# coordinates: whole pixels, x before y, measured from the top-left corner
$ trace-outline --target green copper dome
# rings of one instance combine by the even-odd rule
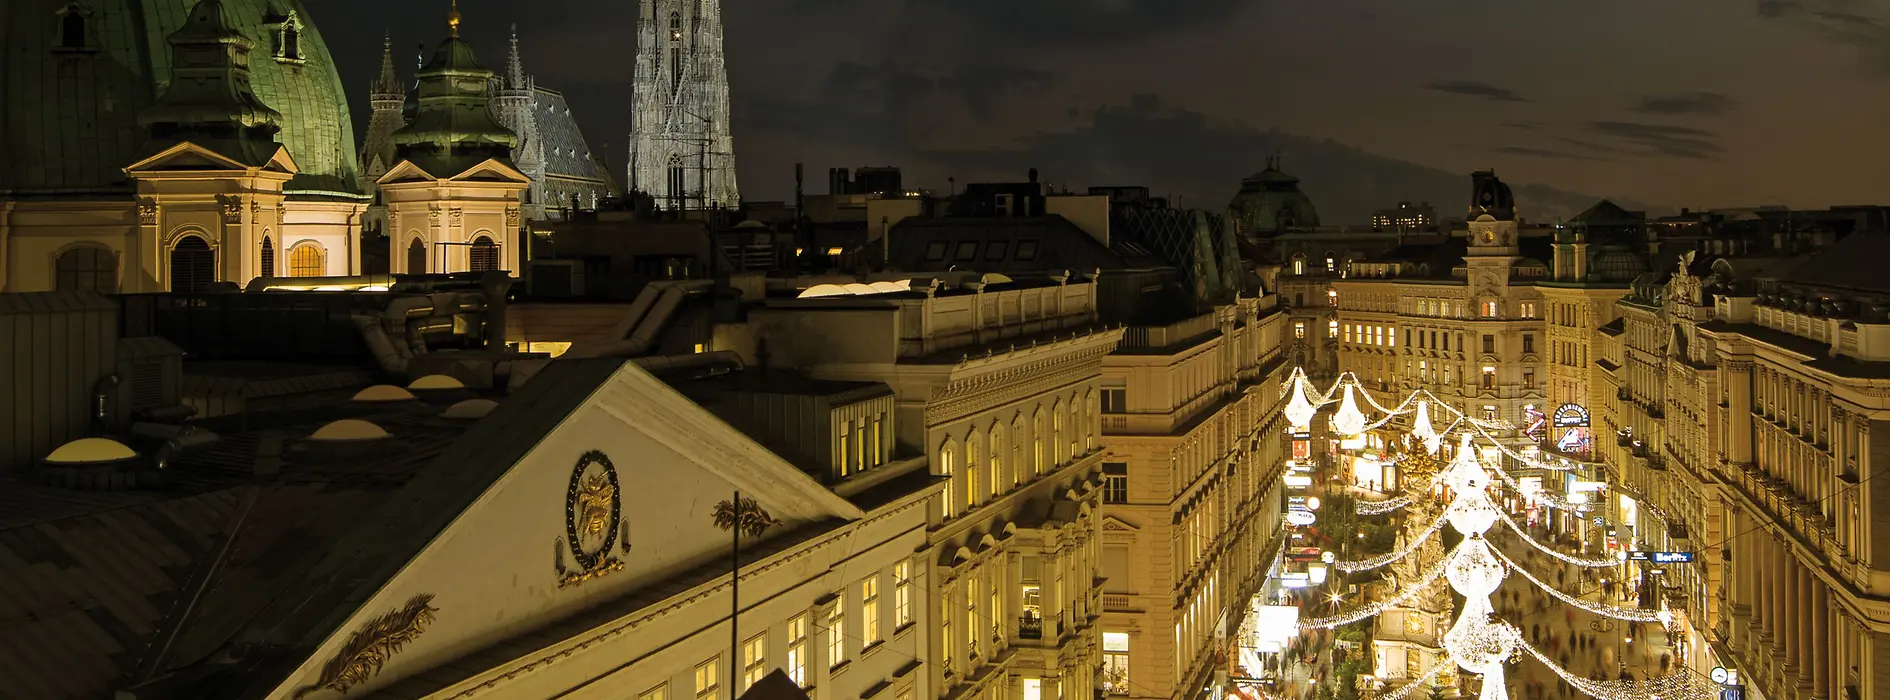
[[[438,178],[454,175],[487,159],[498,159],[509,162],[511,150],[519,142],[516,134],[498,123],[491,114],[489,92],[494,74],[479,64],[470,45],[458,38],[456,34],[440,43],[431,59],[417,72],[416,107],[410,123],[392,134],[398,159],[410,160]]]
[[[1299,179],[1280,170],[1277,157],[1269,159],[1266,169],[1242,179],[1241,188],[1229,203],[1228,217],[1239,233],[1252,235],[1259,234],[1276,234],[1292,229],[1312,228],[1319,225],[1318,214],[1311,201],[1298,187]]]
[[[0,192],[78,194],[129,190],[123,168],[134,162],[148,141],[149,130],[139,122],[173,81],[171,36],[186,25],[198,0],[11,0],[0,4],[0,125]],[[250,89],[266,108],[279,114],[276,140],[284,144],[302,171],[289,189],[306,193],[360,195],[352,124],[339,77],[328,51],[301,0],[224,0],[216,20],[250,40]]]

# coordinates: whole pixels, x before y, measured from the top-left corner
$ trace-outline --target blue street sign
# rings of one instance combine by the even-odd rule
[[[1694,552],[1658,552],[1636,551],[1628,553],[1628,559],[1632,561],[1649,561],[1662,564],[1681,563],[1690,563],[1694,561]]]

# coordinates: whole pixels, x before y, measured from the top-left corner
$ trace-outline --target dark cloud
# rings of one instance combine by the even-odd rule
[[[1881,20],[1852,11],[1857,3],[1853,0],[1758,0],[1757,11],[1759,16],[1783,25],[1811,31],[1829,41],[1849,46],[1857,50],[1858,60],[1864,69],[1880,77],[1890,77],[1890,29]]]
[[[1715,115],[1729,112],[1738,105],[1737,101],[1726,95],[1713,92],[1691,92],[1666,95],[1646,95],[1641,97],[1633,109],[1639,113],[1665,116],[1676,115]]]
[[[908,7],[929,10],[940,10],[956,16],[978,29],[1015,39],[1047,44],[1141,43],[1169,33],[1214,27],[1260,4],[1255,0],[908,0]]]
[[[1529,102],[1513,90],[1475,81],[1441,81],[1425,84],[1425,89],[1439,92],[1500,102]]]
[[[1533,147],[1510,145],[1492,149],[1497,153],[1548,159],[1565,160],[1605,160],[1596,157],[1561,151]]]
[[[1696,128],[1668,125],[1612,121],[1597,121],[1586,124],[1590,133],[1612,138],[1629,146],[1629,151],[1645,156],[1659,156],[1688,159],[1717,160],[1724,152],[1713,133]]]
[[[1086,119],[1068,128],[1042,130],[1023,135],[1003,149],[928,149],[908,171],[908,181],[943,183],[948,175],[961,182],[992,178],[1015,178],[1028,168],[1037,167],[1046,181],[1068,186],[1140,184],[1154,186],[1159,194],[1179,196],[1183,206],[1219,210],[1237,189],[1240,178],[1262,168],[1267,155],[1277,152],[1283,155],[1283,168],[1299,177],[1326,223],[1365,222],[1373,211],[1395,201],[1459,202],[1469,197],[1469,176],[1380,156],[1329,140],[1314,139],[1218,118],[1170,104],[1157,95],[1140,95],[1125,103],[1084,110]],[[1593,204],[1595,197],[1512,182],[1533,217],[1570,216]]]
[[[938,85],[942,90],[961,97],[974,116],[987,121],[995,116],[996,103],[1003,98],[1015,95],[1040,93],[1056,86],[1057,76],[1052,72],[1031,69],[1019,66],[982,63],[957,66],[950,75],[939,78]]]
[[[1767,19],[1782,17],[1789,13],[1799,11],[1803,9],[1799,3],[1793,0],[1757,0],[1757,12],[1759,16]]]

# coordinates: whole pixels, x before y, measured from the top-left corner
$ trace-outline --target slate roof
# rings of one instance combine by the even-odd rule
[[[1864,234],[1845,236],[1825,249],[1811,256],[1801,265],[1782,275],[1780,280],[1791,283],[1872,293],[1890,293],[1890,278],[1886,278],[1880,265],[1886,260],[1890,260],[1890,236]]]
[[[0,191],[128,191],[123,168],[133,162],[148,136],[137,120],[171,79],[169,35],[183,25],[196,0],[88,0],[93,14],[87,23],[88,41],[95,51],[63,51],[57,48],[60,1],[29,0],[0,4],[0,133]],[[330,55],[302,0],[223,0],[227,10],[253,44],[250,81],[257,97],[282,115],[279,141],[287,146],[302,172],[288,184],[291,191],[359,194],[354,138],[344,91]],[[291,11],[301,22],[302,63],[275,61],[276,21]]]
[[[537,129],[539,136],[544,142],[544,161],[547,176],[574,178],[601,181],[606,179],[562,94],[553,90],[536,88]]]
[[[486,420],[471,425],[438,419],[429,411],[406,410],[369,417],[398,440],[367,455],[315,457],[295,441],[335,413],[333,407],[302,412],[308,423],[271,432],[227,433],[213,449],[172,464],[178,482],[162,490],[109,493],[63,491],[16,481],[0,481],[0,697],[91,698],[134,685],[140,698],[246,698],[264,695],[470,504],[622,366],[621,359],[557,362],[503,401]],[[285,455],[276,476],[256,477],[257,464]]]

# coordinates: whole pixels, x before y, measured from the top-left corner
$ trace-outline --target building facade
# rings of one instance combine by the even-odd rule
[[[653,196],[656,206],[667,210],[733,208],[741,204],[730,127],[729,92],[723,48],[723,30],[719,0],[639,0],[632,116],[627,189]]]
[[[1548,278],[1548,266],[1525,250],[1542,249],[1540,232],[1521,228],[1510,189],[1489,172],[1473,176],[1472,206],[1465,232],[1423,240],[1412,239],[1380,256],[1352,261],[1347,275],[1334,283],[1340,371],[1352,371],[1380,403],[1400,401],[1410,390],[1424,388],[1470,415],[1522,425],[1546,403],[1543,387],[1543,301],[1534,284]]]
[[[1101,638],[1097,625],[1103,594],[1098,534],[1104,448],[1100,428],[1101,360],[1119,344],[1123,331],[1098,326],[1095,281],[1063,278],[987,287],[983,282],[916,293],[771,301],[749,314],[747,326],[719,336],[716,345],[764,355],[769,366],[791,367],[823,379],[882,382],[894,388],[899,409],[898,445],[932,456],[932,472],[944,485],[922,553],[930,579],[926,602],[938,621],[922,651],[934,696],[1024,700],[1092,697],[1098,686]]]
[[[1278,388],[1288,366],[1283,353],[1287,316],[1272,296],[1245,300],[1167,325],[1130,328],[1122,349],[1104,359],[1102,430],[1109,456],[1103,467],[1102,563],[1105,576],[1102,621],[1102,688],[1107,695],[1137,698],[1191,698],[1235,670],[1223,663],[1239,657],[1235,635],[1283,543],[1281,477],[1287,459]]]

